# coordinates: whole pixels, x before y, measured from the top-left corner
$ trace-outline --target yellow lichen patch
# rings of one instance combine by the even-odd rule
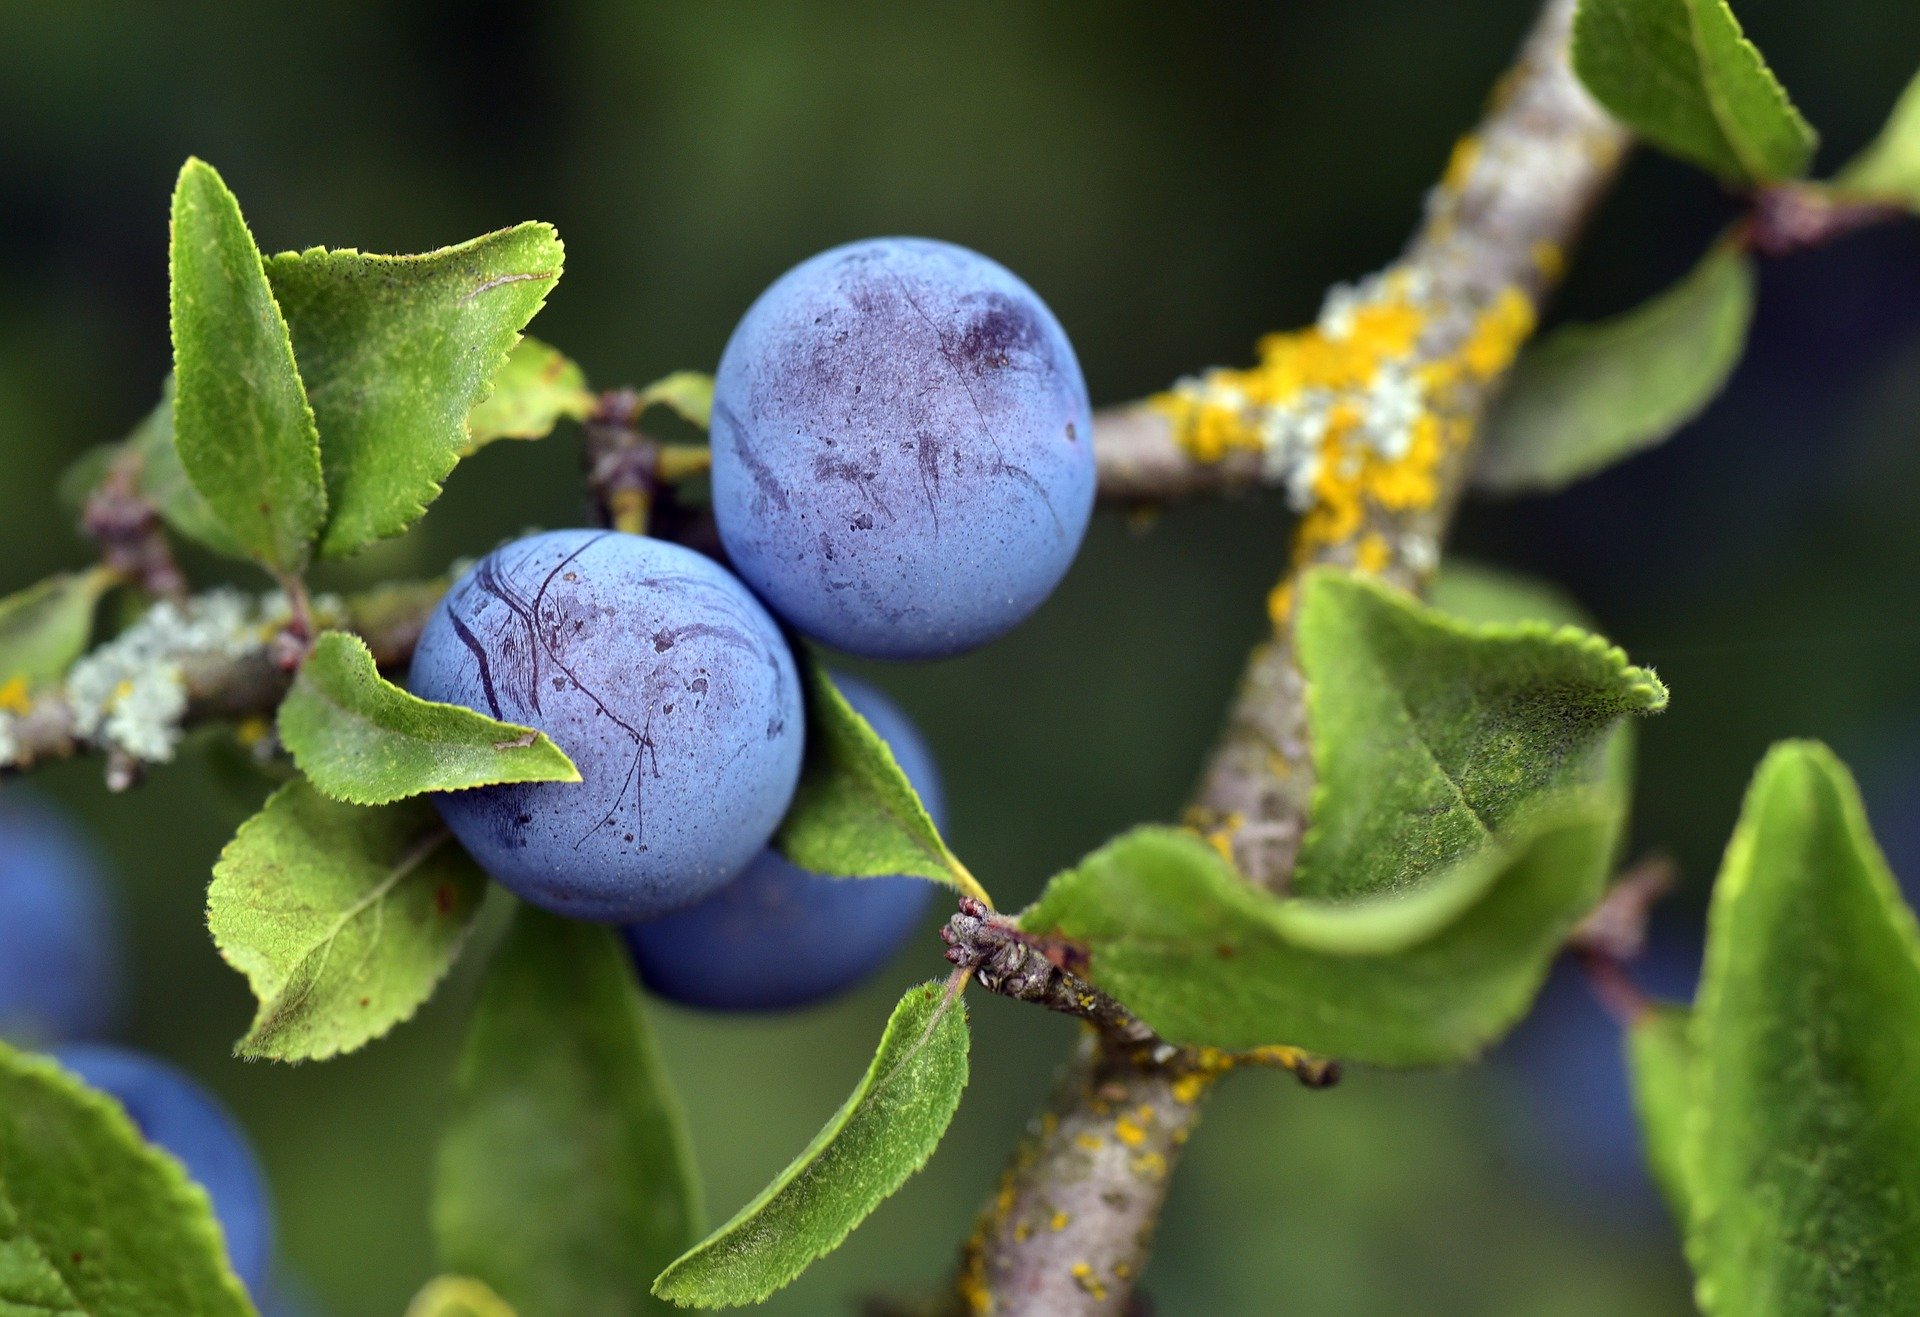
[[[1098,1152],[1103,1146],[1102,1141],[1096,1136],[1089,1133],[1081,1133],[1074,1138],[1077,1146],[1087,1151]]]
[[[1133,1171],[1141,1177],[1155,1179],[1164,1178],[1168,1172],[1168,1166],[1165,1157],[1157,1151],[1149,1151],[1132,1158],[1131,1165]]]
[[[1294,598],[1293,586],[1289,578],[1278,583],[1269,594],[1267,600],[1267,608],[1269,617],[1276,630],[1285,626],[1291,621]]]
[[[1057,1232],[1064,1230],[1070,1222],[1070,1215],[1063,1211],[1056,1210],[1051,1216],[1048,1223],[1051,1230]]]
[[[1533,244],[1530,253],[1536,268],[1545,279],[1552,281],[1558,280],[1564,271],[1566,264],[1565,250],[1557,244],[1541,239]]]
[[[1133,1267],[1126,1260],[1117,1260],[1112,1267],[1115,1277],[1124,1281],[1133,1275]]]
[[[1071,1264],[1070,1274],[1077,1285],[1093,1299],[1102,1301],[1107,1295],[1107,1287],[1096,1275],[1093,1267],[1084,1260]]]
[[[1464,188],[1481,154],[1481,143],[1475,136],[1468,134],[1458,139],[1453,148],[1440,184],[1442,188],[1450,192],[1459,192]]]
[[[15,675],[0,684],[0,711],[16,714],[25,714],[31,706],[28,696],[28,686],[24,676]]]
[[[968,1243],[963,1253],[962,1263],[955,1281],[956,1293],[968,1312],[978,1315],[990,1314],[994,1308],[993,1297],[986,1280],[984,1248],[977,1237]]]
[[[1115,1138],[1124,1145],[1131,1148],[1139,1148],[1146,1140],[1147,1135],[1144,1126],[1125,1115],[1116,1120],[1113,1127]]]
[[[250,748],[260,743],[272,729],[272,724],[268,718],[260,715],[251,715],[241,720],[234,728],[234,736],[241,746]]]
[[[1171,1083],[1171,1093],[1175,1100],[1183,1105],[1191,1105],[1199,1100],[1211,1083],[1213,1075],[1200,1072],[1190,1072],[1181,1075]]]
[[[1384,537],[1376,532],[1370,532],[1362,537],[1355,549],[1355,565],[1360,571],[1371,574],[1378,574],[1388,566],[1391,556],[1390,546]]]
[[[1478,318],[1459,356],[1467,370],[1480,379],[1488,379],[1504,370],[1516,356],[1521,345],[1532,332],[1536,322],[1536,314],[1531,299],[1520,289],[1511,287],[1504,290]]]

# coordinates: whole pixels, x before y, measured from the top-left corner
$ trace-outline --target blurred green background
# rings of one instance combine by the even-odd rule
[[[1390,260],[1457,133],[1469,125],[1530,16],[1528,0],[1199,4],[560,3],[0,4],[0,591],[86,557],[50,488],[67,461],[150,408],[166,367],[166,199],[181,159],[195,152],[222,169],[267,250],[319,244],[415,252],[530,217],[555,221],[568,244],[567,274],[536,326],[607,386],[710,365],[750,297],[796,259],[855,236],[908,231],[964,242],[1003,260],[1044,293],[1074,337],[1097,401],[1134,397],[1204,364],[1244,361],[1260,332],[1310,320],[1325,287]],[[1557,498],[1467,508],[1458,540],[1478,557],[1559,579],[1674,690],[1672,709],[1645,727],[1637,837],[1679,859],[1686,887],[1662,918],[1663,974],[1684,985],[1701,902],[1750,768],[1767,742],[1792,733],[1826,737],[1856,766],[1899,869],[1920,880],[1920,226],[1909,223],[1767,267],[1752,352],[1727,395],[1676,443]],[[1614,1032],[1573,983],[1556,980],[1542,1013],[1491,1063],[1453,1074],[1356,1073],[1326,1094],[1255,1074],[1226,1084],[1180,1175],[1147,1284],[1163,1313],[1651,1313],[1687,1311],[1685,1271],[1621,1115]],[[1277,500],[1253,498],[1172,509],[1145,528],[1101,517],[1067,585],[1016,637],[963,660],[876,672],[922,723],[943,758],[958,849],[1008,907],[1119,828],[1177,815],[1262,614],[1289,523]],[[277,1191],[287,1257],[327,1313],[394,1314],[433,1267],[426,1219],[431,1157],[481,947],[418,1018],[354,1057],[291,1069],[230,1060],[251,1003],[201,924],[210,860],[262,790],[223,781],[198,745],[130,797],[109,799],[95,762],[63,765],[34,779],[94,827],[117,864],[136,966],[125,1037],[183,1062],[231,1101],[257,1137]],[[763,1021],[659,1010],[717,1217],[731,1212],[803,1145],[854,1082],[901,987],[946,968],[928,932],[866,990],[823,1010]],[[1070,1023],[988,998],[976,1003],[975,1083],[929,1169],[769,1309],[806,1314],[936,1283],[1074,1030]],[[1868,138],[1920,59],[1920,9],[1907,0],[1751,0],[1742,17],[1839,162]],[[496,446],[460,469],[423,527],[328,582],[430,571],[526,527],[579,519],[575,435]],[[1588,317],[1624,307],[1682,272],[1734,207],[1701,175],[1637,157],[1578,258],[1561,310]]]

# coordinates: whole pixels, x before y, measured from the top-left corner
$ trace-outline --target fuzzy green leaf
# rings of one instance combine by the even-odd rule
[[[678,1102],[652,1037],[627,953],[613,929],[564,919],[523,905],[491,965],[468,1032],[448,1128],[440,1147],[433,1217],[440,1256],[447,1267],[483,1280],[526,1317],[637,1313],[669,1309],[647,1295],[653,1278],[696,1239],[701,1228],[698,1183]]]
[[[1795,108],[1756,47],[1746,37],[1726,0],[1580,0],[1573,27],[1572,61],[1588,90],[1626,125],[1666,151],[1702,166],[1731,183],[1768,182],[1803,174],[1811,160],[1818,136]]]
[[[225,1257],[224,1244],[205,1192],[189,1179],[177,1160],[146,1142],[119,1103],[83,1084],[51,1061],[0,1046],[0,1311],[25,1317],[145,1317],[165,1313],[190,1313],[212,1317],[255,1312]]]
[[[1835,184],[1848,193],[1896,202],[1920,213],[1920,74],[1915,77],[1905,89],[1878,137],[1836,177]]]
[[[235,1050],[240,1056],[291,1061],[322,1059],[357,1048],[412,1016],[446,973],[469,932],[485,888],[485,877],[453,840],[429,803],[414,801],[372,809],[331,801],[298,779],[280,788],[222,851],[208,894],[208,923],[222,958],[246,976],[259,1004],[255,1019]]]
[[[1534,804],[1559,790],[1606,781],[1610,734],[1625,715],[1662,709],[1668,696],[1656,677],[1592,634],[1535,623],[1499,626],[1465,625],[1382,584],[1354,575],[1319,571],[1305,581],[1296,641],[1304,675],[1318,786],[1293,888],[1300,895],[1347,898],[1410,888],[1489,843]]]
[[[1568,800],[1513,829],[1515,839],[1486,845],[1418,889],[1353,901],[1273,897],[1244,882],[1210,846],[1186,831],[1152,827],[1124,835],[1056,878],[1020,922],[1030,933],[1062,935],[1090,949],[1088,976],[1171,1041],[1239,1049],[1282,1043],[1350,1060],[1389,1066],[1448,1064],[1475,1056],[1521,1017],[1570,927],[1598,900],[1619,812],[1610,802]]]
[[[285,314],[318,422],[331,512],[319,545],[323,557],[339,558],[405,530],[440,492],[441,483],[469,445],[467,419],[560,275],[563,252],[559,238],[548,224],[527,223],[420,256],[387,256],[318,248],[273,256],[265,269]]]
[[[317,640],[278,711],[279,737],[313,785],[326,796],[358,805],[380,805],[425,793],[513,782],[580,781],[579,773],[565,753],[541,732],[492,719],[465,707],[422,700],[381,677],[364,640],[342,632],[324,632]]]
[[[482,1282],[465,1276],[439,1276],[430,1281],[417,1293],[405,1312],[404,1317],[517,1317],[513,1308]]]
[[[1754,262],[1733,243],[1722,241],[1678,284],[1634,309],[1606,321],[1562,326],[1523,354],[1488,423],[1475,480],[1484,487],[1505,492],[1558,489],[1659,443],[1695,417],[1720,390],[1743,353],[1754,300]]]
[[[1647,1164],[1677,1221],[1686,1226],[1690,1211],[1683,1170],[1684,1143],[1693,1110],[1694,1047],[1691,1037],[1691,1012],[1685,1007],[1665,1005],[1655,1007],[1631,1022],[1624,1038],[1634,1103]]]
[[[1692,1209],[1691,1248],[1702,1308],[1713,1314],[1886,1313],[1907,1310],[1920,1292],[1920,1002],[1920,932],[1869,832],[1854,783],[1842,764],[1823,746],[1802,742],[1777,745],[1758,769],[1712,895],[1705,970],[1696,1010],[1694,1099],[1683,1163]]]
[[[92,634],[94,613],[100,597],[113,583],[113,575],[101,567],[82,572],[57,574],[0,600],[0,712],[5,712],[9,704],[45,686],[58,682],[76,659],[83,653]]]
[[[234,198],[214,169],[199,160],[187,161],[173,197],[171,256],[171,316],[176,382],[173,416],[174,441],[185,473],[234,542],[275,573],[296,574],[303,570],[328,510],[315,417],[296,366],[287,326],[264,272],[261,257]]]
[[[555,348],[528,335],[513,347],[504,365],[494,374],[489,395],[470,410],[467,421],[469,435],[462,457],[498,439],[537,440],[551,433],[563,417],[581,421],[593,411],[597,402],[579,366]]]
[[[681,1306],[711,1308],[756,1304],[793,1280],[812,1262],[832,1250],[930,1157],[953,1116],[968,1078],[968,1034],[964,1004],[957,994],[949,997],[938,982],[912,988],[893,1011],[873,1062],[855,1092],[795,1161],[735,1217],[671,1265],[656,1281],[652,1292]]]
[[[806,759],[795,796],[773,844],[791,862],[810,871],[854,878],[908,875],[945,883],[990,905],[990,897],[948,847],[888,746],[835,687],[820,663],[810,663]]]

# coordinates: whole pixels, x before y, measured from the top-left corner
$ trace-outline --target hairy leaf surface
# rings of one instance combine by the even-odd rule
[[[561,274],[562,244],[550,225],[527,223],[424,255],[388,256],[319,248],[273,256],[265,267],[285,315],[319,427],[331,511],[320,544],[321,555],[336,559],[403,530],[422,514],[469,443],[467,419]]]
[[[1801,175],[1810,162],[1818,136],[1797,111],[1756,47],[1745,36],[1727,0],[1580,0],[1573,27],[1572,58],[1576,71],[1590,92],[1623,123],[1665,150],[1700,165],[1730,182],[1767,182]]]
[[[580,781],[579,772],[562,750],[541,732],[493,719],[465,707],[422,700],[382,677],[364,640],[342,632],[325,632],[315,641],[277,715],[278,733],[297,764],[321,793],[356,805],[380,805],[425,793],[512,782]]]
[[[968,1036],[964,1002],[935,982],[912,988],[894,1009],[874,1060],[857,1089],[808,1147],[762,1193],[714,1233],[667,1268],[654,1284],[654,1294],[683,1306],[707,1308],[756,1304],[793,1280],[817,1258],[837,1247],[855,1226],[927,1161],[949,1124],[968,1078]]]
[[[439,1151],[433,1220],[441,1259],[448,1267],[483,1280],[524,1317],[584,1317],[670,1310],[647,1294],[654,1277],[693,1242],[700,1229],[699,1190],[679,1104],[655,1045],[627,954],[614,930],[522,907],[492,962],[466,1038],[449,1125]]]
[[[1895,1313],[1920,1293],[1920,1010],[1920,932],[1869,832],[1854,783],[1842,764],[1822,745],[1793,741],[1776,747],[1758,769],[1713,892],[1704,975],[1696,1009],[1694,1103],[1685,1141],[1684,1177],[1692,1208],[1691,1248],[1703,1309],[1715,1314]]]
[[[357,1048],[413,1015],[450,967],[469,931],[487,882],[424,800],[368,809],[327,799],[302,779],[277,789],[259,813],[242,825],[217,862],[208,895],[208,922],[221,956],[246,976],[259,1004],[251,1029],[235,1048],[240,1056],[291,1061],[322,1059]]]
[[[232,194],[210,165],[190,159],[181,172],[173,199],[171,252],[171,318],[175,365],[173,437],[184,472],[233,541],[271,570],[284,575],[302,572],[328,512],[315,417],[295,361],[287,323],[269,285],[258,250]]]
[[[796,794],[773,843],[793,863],[810,871],[855,878],[909,875],[947,884],[990,905],[990,898],[948,847],[888,746],[837,689],[818,661],[809,664],[806,756]]]
[[[255,1311],[226,1259],[224,1243],[205,1192],[189,1179],[178,1161],[146,1142],[118,1102],[88,1087],[46,1058],[21,1053],[0,1042],[0,1311],[25,1317],[145,1317],[168,1312],[238,1317]]]
[[[1602,322],[1563,326],[1524,352],[1488,423],[1475,478],[1481,486],[1507,492],[1559,489],[1659,443],[1693,419],[1721,389],[1743,352],[1754,302],[1753,260],[1730,242],[1722,241],[1678,284],[1626,313]]]

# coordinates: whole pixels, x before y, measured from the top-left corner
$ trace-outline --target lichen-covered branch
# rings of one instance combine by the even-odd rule
[[[1254,652],[1188,819],[1232,856],[1249,881],[1283,891],[1303,832],[1313,779],[1301,685],[1290,644],[1295,582],[1314,564],[1346,564],[1421,589],[1437,567],[1439,541],[1466,478],[1475,429],[1562,268],[1567,248],[1614,173],[1628,139],[1578,85],[1565,54],[1574,0],[1550,0],[1478,129],[1460,141],[1409,248],[1392,267],[1356,285],[1333,290],[1313,327],[1264,339],[1256,366],[1210,371],[1131,411],[1104,416],[1096,431],[1104,492],[1131,496],[1261,484],[1283,487],[1301,516],[1290,565],[1268,603],[1274,634]],[[1111,1040],[1111,1031],[1084,1039],[1048,1107],[1030,1129],[964,1255],[957,1296],[967,1310],[1010,1317],[1089,1317],[1127,1312],[1171,1170],[1215,1071],[1193,1070],[1186,1052],[1165,1063]]]

